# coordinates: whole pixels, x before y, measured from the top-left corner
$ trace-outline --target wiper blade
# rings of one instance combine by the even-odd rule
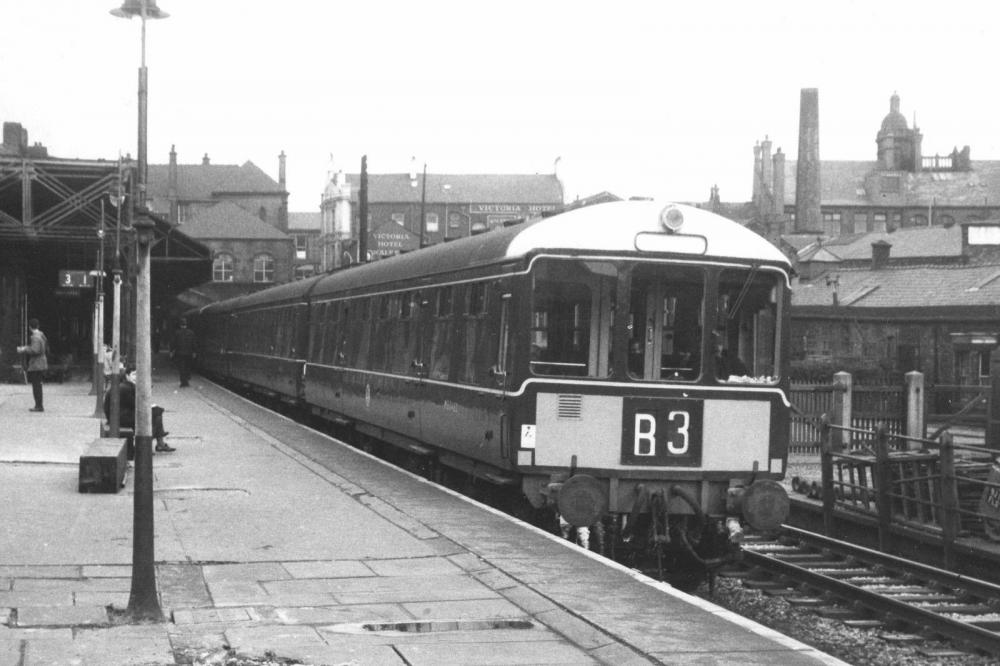
[[[738,295],[736,300],[727,315],[727,321],[733,319],[740,308],[744,299],[749,291],[752,282],[760,267],[759,264],[753,264],[750,269],[749,273],[744,282]]]

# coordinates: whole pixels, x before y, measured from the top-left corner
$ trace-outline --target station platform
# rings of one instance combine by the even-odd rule
[[[165,618],[161,623],[126,624],[117,613],[127,607],[131,582],[133,497],[132,473],[118,494],[80,494],[77,487],[79,455],[99,436],[100,422],[89,382],[45,385],[45,413],[31,413],[30,385],[0,385],[0,666],[226,663],[225,654],[315,664],[781,664],[841,664],[839,660],[716,606],[606,560],[263,409],[197,376],[182,390],[166,362],[154,369],[153,401],[166,409],[164,420],[174,452],[153,455],[157,589]]]

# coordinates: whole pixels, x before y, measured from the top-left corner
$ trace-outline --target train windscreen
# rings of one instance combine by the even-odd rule
[[[716,318],[712,341],[716,378],[723,382],[769,384],[777,382],[779,378],[777,349],[778,339],[778,307],[781,291],[781,278],[774,273],[749,268],[745,269],[726,269],[719,274]]]
[[[615,265],[607,262],[566,260],[540,260],[533,270],[533,295],[531,329],[531,369],[535,374],[565,376],[606,377],[611,374],[611,337],[618,271]]]
[[[775,273],[750,267],[717,269],[687,264],[639,263],[581,260],[544,259],[537,262],[532,272],[531,349],[530,369],[536,375],[606,378],[614,376],[614,350],[627,351],[626,371],[629,378],[640,381],[713,382],[771,384],[778,381],[778,311],[782,278]],[[624,330],[615,330],[616,298],[622,281],[628,298]],[[627,339],[616,344],[617,334]]]

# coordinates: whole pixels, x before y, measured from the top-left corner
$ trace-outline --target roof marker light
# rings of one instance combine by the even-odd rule
[[[661,226],[668,232],[675,232],[679,231],[683,224],[684,218],[682,211],[673,205],[667,205],[660,213],[659,217]]]

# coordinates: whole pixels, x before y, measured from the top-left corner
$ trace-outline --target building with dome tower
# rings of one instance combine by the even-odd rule
[[[912,227],[943,226],[1000,217],[1000,160],[972,160],[970,147],[955,148],[948,154],[924,155],[923,135],[914,121],[912,128],[900,109],[900,96],[894,92],[889,99],[889,111],[882,120],[875,137],[876,149],[872,160],[821,160],[818,143],[818,103],[815,88],[813,92],[811,96],[804,95],[800,123],[798,160],[787,160],[779,147],[772,156],[770,139],[759,142],[754,146],[753,197],[753,228],[773,241],[797,250],[819,239],[827,240],[841,236],[869,232],[882,232]],[[797,206],[811,199],[819,205],[816,219],[807,218]],[[819,168],[809,169],[814,162]]]

